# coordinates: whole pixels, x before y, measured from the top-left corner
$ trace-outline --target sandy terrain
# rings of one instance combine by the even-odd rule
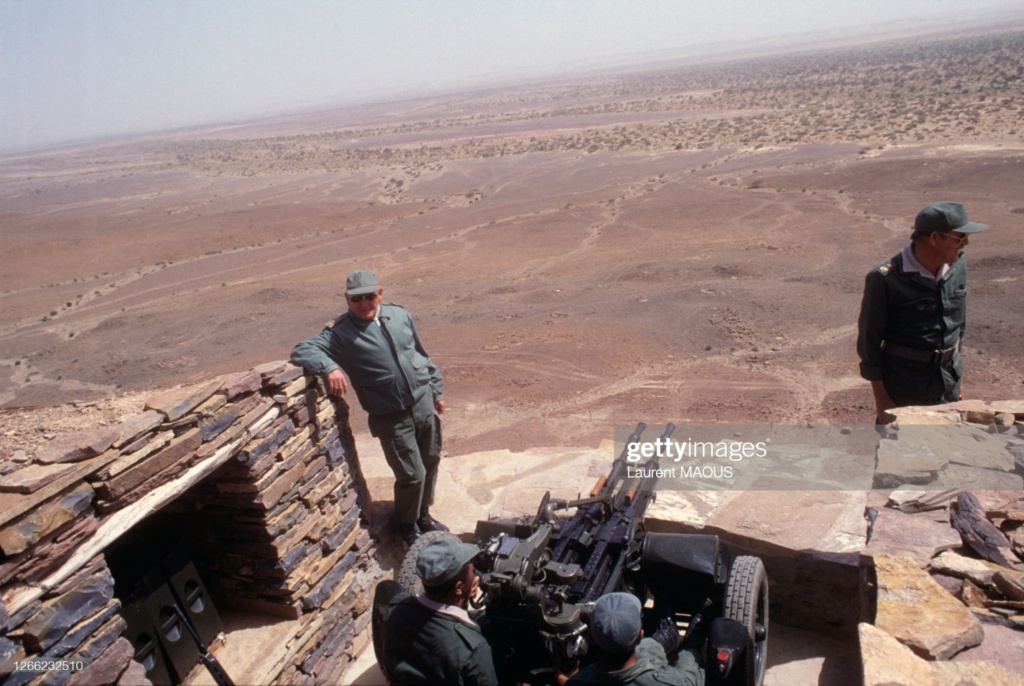
[[[344,276],[354,268],[371,267],[384,279],[387,298],[412,310],[429,351],[445,372],[448,403],[446,442],[451,452],[544,445],[595,445],[617,423],[676,421],[870,422],[869,387],[858,377],[854,343],[863,274],[902,247],[917,209],[934,200],[962,200],[973,219],[992,226],[968,246],[971,280],[966,395],[990,400],[1024,396],[1024,200],[1020,192],[1024,169],[1024,32],[1020,21],[999,32],[767,57],[686,64],[334,111],[0,159],[0,399],[6,448],[17,448],[62,423],[96,421],[88,402],[201,379],[281,358],[340,311]],[[15,409],[74,402],[82,407],[26,413]]]

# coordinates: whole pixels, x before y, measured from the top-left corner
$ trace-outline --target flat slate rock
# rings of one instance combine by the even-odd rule
[[[977,585],[986,588],[995,589],[994,575],[1001,572],[1013,574],[1014,570],[990,561],[967,557],[952,551],[945,551],[936,556],[930,563],[929,567],[932,571],[968,580]]]
[[[1011,671],[994,660],[982,659],[960,662],[930,662],[919,657],[895,638],[884,631],[863,622],[859,627],[859,638],[864,686],[893,686],[897,684],[913,684],[921,686],[962,686],[966,684],[985,684],[989,686],[1020,686],[1022,682],[1021,674]]]
[[[128,667],[134,655],[134,648],[127,638],[120,637],[91,662],[80,672],[75,673],[69,682],[69,686],[103,686],[107,684],[118,684],[118,680]],[[144,683],[141,681],[126,681],[125,683]]]
[[[944,463],[951,462],[979,468],[1012,472],[1015,468],[1013,457],[1007,449],[1007,440],[1003,435],[991,433],[985,428],[973,425],[960,424],[951,426],[902,426],[897,433],[896,443],[908,442],[914,446],[929,450]]]
[[[924,568],[937,553],[959,547],[962,543],[960,536],[948,523],[937,522],[925,516],[908,514],[889,508],[879,508],[875,519],[868,544],[863,551],[864,555],[872,557],[883,554],[906,556],[914,560],[920,568]]]
[[[931,484],[946,461],[934,452],[930,447],[907,440],[884,439],[879,441],[877,452],[876,482],[881,485],[894,488],[905,484],[924,485]]]
[[[97,456],[105,452],[118,438],[121,432],[116,428],[105,428],[100,428],[73,433],[38,447],[35,454],[37,462],[47,464],[76,462]]]
[[[33,464],[0,478],[0,491],[18,493],[31,493],[36,491],[74,468],[74,465],[63,463],[53,464]]]
[[[267,381],[267,385],[274,386],[282,386],[291,382],[304,375],[304,368],[290,364],[288,364],[283,371],[275,375]]]
[[[1005,400],[992,402],[990,405],[991,410],[996,413],[1003,413],[1014,414],[1019,418],[1024,416],[1024,400]]]
[[[42,606],[21,628],[27,647],[36,652],[45,650],[62,638],[70,628],[106,605],[113,596],[114,582],[108,573],[104,572],[84,580],[74,588],[52,600],[44,602]]]
[[[255,370],[231,374],[225,377],[220,390],[224,392],[228,400],[230,400],[244,393],[256,391],[260,389],[262,385],[262,376]]]
[[[204,402],[221,387],[223,380],[219,378],[205,383],[184,388],[170,390],[156,395],[146,400],[145,405],[146,409],[155,410],[162,413],[168,421],[172,422],[184,416]]]
[[[292,363],[286,360],[279,360],[262,364],[253,368],[253,371],[257,373],[263,378],[271,377],[283,371],[288,366]]]
[[[891,409],[887,412],[897,417],[896,428],[900,428],[910,425],[952,425],[960,422],[959,412],[955,411],[937,409],[944,406],[912,406]]]
[[[120,433],[115,444],[119,449],[143,434],[153,430],[160,426],[164,420],[163,414],[154,410],[150,410],[134,414],[124,418],[117,428]]]
[[[13,523],[0,527],[0,549],[9,556],[22,552],[51,532],[82,514],[91,506],[94,494],[91,486],[87,483],[82,483],[76,488],[38,507]]]
[[[1024,479],[1017,474],[998,470],[980,468],[951,462],[945,465],[937,474],[934,484],[934,488],[985,491],[1005,491],[1009,490],[1022,491],[1024,487]]]
[[[875,627],[887,632],[920,656],[929,659],[945,660],[964,649],[980,644],[985,636],[980,621],[963,604],[944,589],[910,557],[879,555],[874,558],[877,583],[877,607]]]

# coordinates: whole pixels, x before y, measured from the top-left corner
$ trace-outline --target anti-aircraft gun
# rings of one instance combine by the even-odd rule
[[[706,665],[707,684],[761,686],[766,666],[768,615],[768,579],[761,560],[751,556],[730,557],[715,535],[647,532],[643,516],[655,496],[655,487],[661,472],[657,455],[641,466],[628,461],[628,445],[638,443],[646,425],[639,423],[607,476],[598,480],[588,497],[567,501],[544,496],[535,515],[513,520],[478,521],[474,539],[483,550],[473,562],[480,579],[481,596],[473,604],[485,610],[484,629],[493,650],[502,684],[554,684],[556,671],[567,673],[588,660],[587,628],[595,600],[608,593],[622,590],[637,595],[643,606],[644,635],[652,636],[665,620],[687,631],[682,646],[697,653]],[[374,644],[380,664],[386,638],[380,628],[377,610],[400,585],[412,593],[423,588],[415,574],[415,563],[422,548],[440,533],[432,532],[421,537],[408,551],[396,582],[382,582],[375,595]],[[675,427],[669,423],[659,440],[667,442]]]

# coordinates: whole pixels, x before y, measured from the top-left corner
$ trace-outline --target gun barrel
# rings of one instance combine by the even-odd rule
[[[643,422],[639,422],[627,440],[627,444],[637,442],[646,428],[646,424]],[[623,454],[619,457],[625,457],[625,448]]]
[[[599,483],[591,493],[592,496],[602,495],[615,497],[616,490],[622,493],[621,483],[627,471],[629,446],[638,442],[647,426],[644,422],[639,422],[628,438],[620,454],[614,461],[611,469],[604,481]]]

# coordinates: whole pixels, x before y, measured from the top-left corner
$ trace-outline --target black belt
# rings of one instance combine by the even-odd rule
[[[883,345],[885,351],[898,357],[916,361],[939,365],[947,362],[953,358],[957,353],[959,348],[958,344],[946,349],[924,350],[887,342],[886,341]]]

